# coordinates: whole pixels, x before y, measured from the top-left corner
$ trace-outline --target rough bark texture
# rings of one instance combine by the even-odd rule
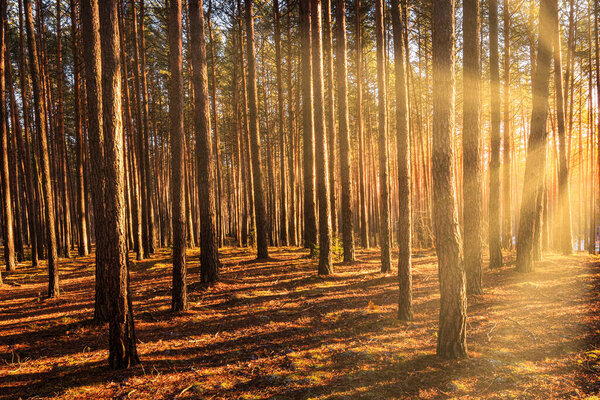
[[[466,300],[465,275],[462,254],[455,193],[454,158],[452,142],[454,126],[454,64],[455,60],[454,11],[454,0],[434,0],[433,5],[433,60],[433,110],[432,166],[433,178],[433,211],[435,240],[439,266],[440,296],[440,310],[437,355],[447,358],[459,358],[466,357]]]
[[[411,228],[411,187],[410,142],[408,99],[406,76],[405,55],[406,51],[404,37],[405,27],[402,19],[399,0],[393,0],[391,9],[393,29],[396,97],[396,126],[397,148],[398,178],[398,206],[398,277],[399,287],[398,310],[398,319],[405,321],[413,320],[412,302]]]
[[[362,42],[361,32],[362,16],[360,0],[355,0],[355,24],[356,46],[356,66],[357,70],[356,75],[357,94],[356,101],[356,119],[359,147],[359,188],[360,226],[361,246],[369,248],[369,234],[367,210],[367,205],[365,185],[365,170],[366,170],[364,142],[364,132],[362,112],[362,97],[363,91],[362,65],[363,61]]]
[[[344,262],[351,262],[355,261],[354,239],[353,214],[352,205],[353,193],[351,159],[349,122],[347,98],[347,78],[348,74],[346,56],[346,31],[345,8],[345,0],[337,0],[336,11],[336,71],[337,93],[338,105],[337,112],[339,124],[339,130],[338,134],[340,154],[341,188],[341,217],[343,248],[343,256]]]
[[[8,127],[6,123],[7,119],[5,113],[6,95],[5,66],[6,59],[5,55],[6,47],[5,35],[6,19],[6,0],[0,0],[0,39],[0,125],[1,165],[2,191],[3,219],[2,223],[3,227],[3,238],[4,252],[6,267],[7,271],[14,271],[16,267],[15,246],[13,228],[13,212],[10,187],[10,180],[8,154]]]
[[[464,0],[463,7],[464,56],[463,79],[464,106],[463,115],[463,187],[464,255],[467,284],[467,291],[471,294],[482,294],[482,250],[481,221],[483,216],[482,209],[482,190],[480,114],[481,95],[480,82],[481,69],[480,54],[480,20],[479,13],[480,9],[479,0]]]
[[[387,140],[386,71],[386,62],[384,38],[383,0],[376,0],[375,23],[377,50],[377,85],[378,107],[378,128],[379,174],[380,226],[381,268],[381,272],[386,273],[391,272],[391,256],[390,219],[389,174]]]
[[[315,179],[314,158],[315,154],[314,141],[313,119],[312,74],[310,5],[310,0],[299,0],[299,24],[300,36],[301,58],[300,63],[301,77],[303,132],[303,170],[304,192],[304,247],[310,249],[311,255],[317,243],[316,208],[315,205]]]
[[[490,268],[498,268],[502,266],[502,259],[500,229],[500,145],[501,139],[500,132],[501,126],[500,93],[499,59],[498,44],[498,0],[490,0],[489,7],[489,30],[490,52],[490,76],[491,98],[491,121],[490,144],[489,183],[488,222],[488,238],[490,258]]]
[[[187,298],[186,267],[186,233],[185,176],[185,157],[184,153],[185,141],[183,112],[184,108],[183,95],[184,91],[182,69],[182,9],[181,0],[170,0],[168,5],[169,67],[170,71],[169,100],[170,130],[171,146],[171,190],[173,245],[173,268],[172,311],[184,311],[188,309]]]
[[[502,245],[504,249],[512,249],[512,227],[511,180],[511,131],[510,82],[511,78],[510,69],[510,60],[511,56],[510,47],[510,0],[504,0],[503,20],[504,24],[504,30],[503,34],[504,40],[504,100],[503,143],[503,182],[502,186],[503,190],[502,223]]]
[[[331,220],[333,232],[338,233],[337,195],[336,176],[337,171],[336,142],[335,103],[334,90],[333,49],[333,41],[331,29],[331,0],[323,0],[323,23],[323,55],[325,86],[325,104],[328,140],[328,172],[330,200]]]
[[[538,197],[543,187],[546,160],[547,144],[547,134],[546,127],[548,115],[550,70],[552,59],[554,30],[557,26],[553,17],[557,12],[557,0],[541,0],[538,45],[536,64],[536,71],[533,81],[533,103],[524,176],[524,181],[528,183],[523,188],[517,243],[517,254],[516,258],[517,270],[521,272],[532,272],[534,268],[534,241],[536,220],[538,220],[541,209],[538,205]]]
[[[24,0],[29,60],[30,69],[34,96],[35,124],[38,137],[38,144],[40,148],[41,162],[42,188],[45,203],[44,212],[48,258],[49,285],[48,292],[49,297],[59,297],[59,279],[57,245],[55,226],[54,203],[54,198],[52,190],[52,181],[50,167],[47,132],[46,109],[45,102],[43,98],[42,86],[37,47],[33,22],[32,9],[32,5],[30,0]]]
[[[265,259],[269,257],[268,248],[268,226],[266,216],[266,210],[263,186],[261,152],[260,147],[261,145],[258,122],[258,114],[256,80],[256,67],[255,63],[256,59],[254,43],[253,4],[253,0],[245,0],[245,15],[247,39],[248,75],[247,84],[249,119],[249,125],[250,143],[252,159],[252,173],[254,180],[254,201],[256,224],[257,250],[257,259]]]
[[[106,190],[104,194],[105,216],[106,253],[105,257],[107,268],[105,280],[109,302],[109,364],[112,369],[129,368],[139,362],[137,351],[132,305],[129,283],[126,231],[124,180],[124,151],[121,94],[121,80],[119,32],[117,14],[118,0],[101,0],[99,4],[102,70],[103,130],[105,137],[104,145]]]
[[[211,141],[210,114],[209,107],[207,65],[203,9],[201,0],[190,0],[189,5],[191,44],[191,54],[193,71],[194,103],[194,120],[196,139],[196,148],[199,209],[200,215],[201,281],[207,283],[213,284],[218,280],[219,266],[215,212],[215,188],[212,164],[213,160]]]
[[[98,322],[108,321],[108,308],[107,289],[104,285],[106,272],[106,265],[105,261],[106,247],[104,197],[105,186],[104,169],[104,144],[103,121],[100,45],[99,26],[99,12],[97,0],[82,0],[80,13],[82,34],[86,88],[88,132],[88,137],[90,153],[90,167],[92,204],[94,209],[96,246],[95,259],[96,263],[95,272],[95,299],[94,320]]]
[[[315,155],[319,224],[319,260],[318,271],[319,275],[328,275],[333,273],[331,242],[331,214],[329,198],[329,182],[327,158],[327,138],[323,75],[323,68],[321,18],[321,0],[311,0],[311,37],[313,65],[312,65],[314,112]]]

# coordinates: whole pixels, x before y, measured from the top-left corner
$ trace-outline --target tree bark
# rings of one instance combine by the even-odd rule
[[[554,31],[557,26],[553,16],[557,13],[557,0],[541,0],[540,17],[536,70],[533,81],[533,103],[524,177],[524,182],[522,198],[520,213],[516,263],[518,272],[530,272],[534,271],[533,256],[535,225],[535,220],[539,219],[538,194],[543,186],[545,171],[547,144],[547,136],[546,127],[548,115],[550,68],[552,60]]]
[[[184,108],[182,64],[183,60],[182,49],[182,7],[181,0],[170,0],[168,6],[169,66],[170,71],[169,94],[169,103],[171,146],[171,191],[173,242],[173,268],[172,311],[184,311],[188,309],[187,299],[186,264],[186,232],[185,183],[185,157],[184,153],[185,139],[183,113]]]
[[[30,0],[24,0],[25,13],[29,59],[34,97],[34,104],[36,128],[38,135],[38,143],[40,148],[42,180],[42,190],[45,204],[44,211],[44,215],[46,226],[46,240],[48,252],[48,261],[49,283],[48,293],[49,297],[58,297],[60,292],[59,289],[59,279],[57,245],[55,226],[54,205],[54,198],[52,190],[52,179],[50,175],[50,166],[48,146],[46,111],[46,106],[43,97],[42,86],[37,47],[34,29],[32,11],[32,5]]]
[[[405,27],[402,19],[399,0],[393,0],[391,9],[393,30],[396,97],[396,126],[397,148],[398,180],[398,244],[399,248],[398,259],[398,278],[399,286],[398,309],[398,319],[409,322],[413,317],[412,303],[411,226],[412,206],[411,201],[411,164],[408,95],[406,76],[405,55],[406,51],[404,37]]]
[[[504,30],[503,34],[504,40],[504,104],[503,139],[503,191],[502,224],[502,248],[509,250],[512,248],[512,226],[511,179],[511,103],[510,105],[511,98],[510,89],[511,83],[510,62],[511,60],[510,43],[510,0],[504,0],[503,20],[504,26]]]
[[[214,284],[219,279],[219,264],[215,215],[215,186],[212,165],[213,161],[208,90],[207,65],[206,49],[202,0],[190,0],[189,6],[192,58],[194,94],[194,122],[196,138],[196,148],[198,183],[198,194],[201,226],[200,235],[200,243],[201,253],[200,258],[202,283]]]
[[[131,294],[129,280],[127,245],[125,230],[126,225],[125,212],[123,134],[123,126],[121,104],[121,79],[119,31],[118,22],[118,0],[101,0],[99,4],[101,50],[103,129],[104,139],[104,175],[106,184],[104,193],[106,246],[105,247],[106,267],[105,284],[107,289],[109,320],[109,366],[113,369],[129,368],[139,362],[137,351]]]
[[[432,147],[433,199],[434,230],[439,269],[440,293],[440,314],[437,347],[437,355],[446,358],[466,358],[466,299],[465,276],[458,225],[457,207],[455,195],[454,156],[452,143],[454,126],[454,72],[455,54],[454,31],[454,0],[436,0],[433,5],[433,34],[432,38],[433,54],[432,62],[435,67],[433,71],[433,134]]]

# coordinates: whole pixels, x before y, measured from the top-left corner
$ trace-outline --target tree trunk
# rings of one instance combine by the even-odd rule
[[[376,0],[375,23],[377,50],[377,85],[378,107],[378,137],[379,157],[380,223],[381,272],[386,273],[391,272],[391,259],[390,218],[389,169],[387,155],[388,151],[387,134],[386,85],[385,66],[386,60],[384,42],[384,35],[383,0]]]
[[[185,139],[183,114],[184,104],[183,98],[182,51],[182,9],[181,0],[170,0],[168,13],[169,59],[170,80],[169,91],[169,103],[171,146],[171,191],[173,238],[173,272],[172,311],[185,311],[188,307],[187,301],[186,264],[186,232],[185,183],[185,157],[184,153]]]
[[[341,190],[341,216],[343,247],[343,256],[344,262],[349,263],[355,261],[353,216],[352,203],[353,197],[350,138],[348,115],[347,92],[347,77],[348,75],[346,57],[346,31],[345,8],[345,0],[337,0],[336,17],[336,74],[338,107],[337,112],[339,124],[339,130],[338,134],[340,154]]]
[[[337,193],[336,172],[337,174],[336,141],[335,106],[334,90],[333,51],[333,46],[331,28],[331,0],[323,0],[323,45],[325,88],[325,103],[328,139],[328,165],[330,197],[330,205],[332,229],[334,233],[338,232]]]
[[[201,280],[205,283],[213,284],[218,280],[219,264],[215,215],[215,186],[212,165],[213,161],[208,90],[207,65],[206,49],[202,0],[190,0],[189,6],[192,58],[194,95],[194,122],[196,138],[196,149],[198,181],[198,191],[201,229],[200,230],[200,248]]]
[[[504,110],[503,133],[503,192],[502,225],[502,248],[509,250],[512,248],[512,214],[511,191],[511,114],[510,99],[511,101],[510,88],[511,84],[510,63],[511,54],[510,49],[510,0],[504,0],[503,18],[504,26],[504,92]]]
[[[411,223],[412,206],[411,201],[411,168],[408,94],[406,78],[405,55],[406,51],[404,37],[405,27],[402,19],[399,0],[392,0],[392,18],[394,45],[394,51],[396,99],[396,126],[397,148],[398,178],[398,244],[399,248],[398,261],[398,278],[399,286],[398,309],[398,319],[409,322],[413,317],[412,302]]]
[[[313,85],[314,117],[315,155],[319,226],[319,260],[318,271],[319,275],[328,275],[333,273],[331,242],[331,214],[329,198],[329,178],[327,160],[328,153],[327,148],[327,138],[323,75],[323,65],[321,11],[321,0],[311,0],[311,14],[310,18],[311,22],[312,71]]]
[[[55,227],[54,204],[54,198],[52,190],[52,179],[50,175],[50,166],[48,146],[46,111],[46,106],[43,97],[40,69],[38,61],[38,55],[33,23],[32,8],[31,0],[24,0],[26,23],[29,60],[34,96],[34,107],[36,118],[36,128],[38,135],[38,143],[40,148],[42,180],[42,190],[45,204],[44,215],[46,226],[46,239],[48,254],[49,287],[48,292],[49,297],[59,297],[59,280],[57,246]]]
[[[464,255],[467,284],[467,293],[472,294],[482,294],[482,239],[481,235],[482,205],[482,190],[480,114],[481,100],[480,79],[481,73],[480,48],[480,5],[479,0],[464,0],[463,7],[464,57],[463,80],[464,105],[463,118],[463,191],[464,204],[463,209],[464,233]]]
[[[521,272],[530,272],[534,271],[533,256],[535,221],[539,218],[538,194],[543,185],[545,172],[547,139],[546,127],[548,115],[550,68],[552,60],[554,31],[557,26],[553,16],[557,13],[557,0],[541,0],[537,59],[536,64],[536,71],[533,81],[533,103],[524,177],[524,182],[522,198],[519,222],[519,229],[517,241],[517,270]]]
[[[489,174],[488,230],[489,238],[490,268],[499,268],[503,265],[501,248],[500,227],[500,143],[501,139],[500,132],[501,123],[500,102],[500,89],[498,43],[498,0],[490,0],[489,21],[490,63],[491,109],[490,157]]]
[[[369,235],[366,193],[365,186],[366,182],[366,171],[364,133],[362,110],[363,104],[362,99],[363,91],[362,86],[363,82],[362,71],[363,56],[362,45],[362,16],[360,0],[355,0],[356,60],[356,66],[357,70],[356,75],[357,88],[356,109],[356,129],[358,133],[359,151],[359,204],[361,245],[367,249],[369,246]]]
[[[466,358],[466,318],[465,273],[463,264],[455,194],[454,157],[452,142],[454,135],[454,69],[455,55],[454,32],[454,0],[436,0],[433,5],[433,34],[432,38],[433,54],[432,63],[437,67],[433,69],[433,131],[432,143],[433,203],[434,230],[439,269],[440,293],[440,322],[437,345],[437,354],[445,358]]]
[[[137,353],[131,294],[129,280],[127,245],[125,230],[126,221],[125,216],[123,137],[123,126],[121,104],[121,73],[119,47],[120,49],[117,6],[117,0],[102,0],[99,5],[102,70],[102,94],[104,149],[104,175],[106,184],[104,193],[106,246],[105,247],[105,258],[107,268],[104,281],[107,290],[109,317],[109,364],[112,369],[128,368],[140,362]],[[84,39],[90,40],[89,36]]]

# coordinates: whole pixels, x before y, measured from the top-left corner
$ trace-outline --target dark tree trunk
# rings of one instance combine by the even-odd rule
[[[124,181],[123,127],[121,103],[121,84],[120,49],[118,21],[118,0],[102,0],[99,4],[102,70],[102,93],[104,152],[104,175],[106,184],[104,193],[106,246],[105,247],[105,260],[107,268],[104,281],[107,292],[109,316],[109,364],[112,369],[128,368],[139,363],[136,346],[136,342],[129,277],[126,232]]]
[[[172,311],[185,311],[188,307],[187,301],[186,264],[186,232],[185,183],[185,159],[184,150],[185,144],[184,121],[183,81],[182,68],[183,57],[182,52],[182,9],[181,0],[170,0],[168,13],[169,59],[170,80],[169,91],[169,103],[171,146],[171,191],[172,213],[173,243],[173,272]]]
[[[464,0],[463,5],[464,58],[463,79],[464,106],[463,117],[463,185],[464,257],[467,282],[467,290],[469,294],[482,294],[482,244],[481,231],[482,209],[482,191],[480,113],[481,96],[480,83],[481,68],[480,55],[480,7],[479,0]]]
[[[398,310],[398,319],[405,321],[413,320],[412,302],[411,227],[411,168],[408,96],[406,77],[405,56],[406,51],[404,37],[405,27],[402,19],[399,0],[392,0],[392,22],[393,26],[396,100],[396,125],[397,147],[398,179],[398,244],[399,248],[398,261],[398,277],[399,287]]]
[[[341,191],[341,217],[343,244],[343,252],[344,262],[351,262],[355,261],[354,238],[353,215],[352,205],[353,195],[352,174],[350,156],[351,151],[350,146],[350,136],[348,116],[347,91],[347,77],[348,75],[346,57],[346,31],[345,8],[345,0],[337,0],[336,17],[336,74],[338,107],[337,112],[339,123],[339,130],[338,134],[340,153]]]
[[[46,239],[48,254],[49,288],[48,293],[50,297],[59,297],[59,280],[57,246],[55,226],[55,217],[54,198],[52,190],[52,179],[50,175],[50,166],[48,146],[46,111],[46,106],[43,97],[40,69],[38,61],[38,54],[33,22],[33,15],[31,0],[24,0],[26,22],[29,62],[33,87],[36,129],[38,134],[38,142],[40,149],[42,184],[42,190],[45,204],[44,211]]]
[[[362,99],[363,91],[362,87],[363,83],[362,70],[363,57],[362,44],[362,16],[360,0],[355,0],[355,24],[356,46],[356,66],[357,70],[356,77],[357,86],[356,111],[356,129],[358,133],[359,153],[359,202],[360,226],[361,246],[369,248],[369,226],[368,228],[369,219],[367,213],[367,205],[365,185],[366,175],[366,171],[364,135],[364,130],[362,112],[363,104]]]
[[[545,171],[547,144],[547,137],[546,126],[548,117],[549,89],[550,74],[553,51],[553,44],[554,30],[558,26],[553,17],[557,12],[557,0],[541,0],[538,46],[536,65],[536,70],[533,81],[533,103],[525,169],[524,180],[527,184],[523,186],[523,192],[520,212],[516,262],[518,272],[532,272],[534,268],[534,248],[535,222],[539,219],[538,194],[543,186]]]
[[[454,71],[455,55],[454,32],[454,0],[436,0],[433,4],[433,34],[432,38],[433,54],[432,62],[436,67],[433,71],[433,127],[432,150],[433,194],[433,211],[435,240],[439,266],[440,296],[440,322],[437,345],[437,354],[445,358],[466,358],[466,302],[465,273],[463,264],[455,194],[454,157],[452,144],[454,127]]]
[[[202,282],[212,284],[218,280],[219,264],[215,215],[215,188],[212,164],[213,160],[211,141],[210,114],[209,107],[206,49],[202,0],[190,0],[189,5],[192,65],[194,72],[193,76],[194,94],[194,122],[196,138],[196,148],[198,183],[198,191],[200,218],[200,250],[201,278]]]

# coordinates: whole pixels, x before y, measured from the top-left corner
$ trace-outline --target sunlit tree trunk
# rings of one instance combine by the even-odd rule
[[[360,0],[355,0],[355,24],[356,46],[356,83],[357,87],[356,104],[356,129],[358,133],[359,153],[359,200],[360,228],[361,246],[369,248],[369,226],[368,228],[369,219],[367,213],[367,204],[365,187],[366,181],[366,171],[364,129],[362,111],[363,104],[362,99],[363,91],[362,87],[363,83],[362,70],[363,57],[362,40],[362,16]]]
[[[328,139],[328,164],[331,218],[333,232],[338,232],[337,193],[337,176],[336,138],[337,136],[335,118],[334,77],[333,62],[333,45],[331,27],[331,0],[323,0],[323,53],[325,88],[325,104]]]
[[[377,86],[378,108],[378,135],[379,169],[379,185],[380,231],[381,263],[381,272],[386,273],[391,272],[391,253],[390,249],[391,245],[390,230],[390,199],[389,193],[390,189],[389,178],[387,131],[387,113],[386,98],[387,94],[386,83],[386,71],[385,66],[386,60],[384,38],[384,22],[383,15],[384,9],[383,0],[376,0],[375,23],[377,50]]]
[[[215,186],[212,166],[213,158],[211,140],[210,115],[209,106],[206,49],[202,0],[189,0],[189,7],[192,55],[194,94],[194,122],[196,138],[196,149],[198,181],[198,192],[201,228],[200,233],[200,244],[201,252],[200,256],[201,278],[202,282],[213,284],[219,279],[219,264],[215,215]]]
[[[517,242],[517,270],[521,272],[532,272],[534,268],[533,259],[533,253],[535,229],[535,221],[539,218],[538,195],[543,185],[545,171],[547,139],[546,126],[548,115],[550,68],[552,60],[554,30],[557,25],[553,17],[557,11],[557,0],[542,0],[540,10],[540,20],[536,66],[533,84],[533,104],[525,170],[523,192],[520,212],[519,227]]]
[[[187,301],[186,264],[186,232],[185,185],[185,157],[184,153],[185,139],[183,115],[184,105],[183,97],[182,52],[182,9],[181,0],[170,0],[168,5],[169,67],[170,72],[169,93],[169,104],[171,147],[171,191],[173,238],[173,272],[172,311],[185,311],[188,307]]]
[[[490,53],[490,76],[491,98],[491,121],[490,144],[489,181],[488,224],[490,263],[490,268],[497,268],[501,267],[503,262],[501,249],[500,226],[500,145],[501,138],[500,134],[501,124],[500,95],[499,56],[498,45],[498,0],[490,0],[489,7],[489,31]]]
[[[398,277],[399,287],[398,310],[398,319],[405,321],[412,320],[413,316],[412,304],[411,225],[412,204],[411,200],[411,168],[410,161],[411,157],[410,142],[408,96],[406,76],[405,55],[406,51],[404,37],[405,28],[401,13],[399,0],[393,0],[391,9],[393,29],[394,47],[396,114],[397,158],[398,168],[398,248]]]
[[[106,185],[104,195],[106,247],[105,259],[107,268],[104,282],[107,290],[109,317],[109,364],[112,369],[128,368],[140,362],[137,353],[131,294],[129,284],[127,245],[125,233],[125,206],[124,183],[123,130],[121,103],[121,73],[119,47],[120,49],[117,9],[119,3],[115,0],[101,0],[99,4],[101,51],[103,128],[104,140],[104,175]]]
[[[345,0],[337,0],[336,11],[336,27],[335,31],[336,37],[336,75],[338,107],[337,112],[339,124],[338,141],[339,139],[340,159],[341,185],[341,217],[343,248],[343,256],[344,262],[352,262],[355,260],[354,237],[354,227],[352,203],[353,199],[352,173],[351,166],[351,149],[347,97],[347,78],[348,74],[346,56],[346,30],[345,7]]]
[[[504,107],[503,111],[504,115],[503,122],[503,180],[502,235],[502,248],[507,249],[512,249],[512,229],[511,168],[511,153],[512,149],[511,134],[511,97],[510,90],[511,84],[510,61],[511,63],[510,40],[510,10],[511,4],[510,0],[504,0],[503,18],[504,30],[503,34],[504,42],[504,57],[503,61],[504,67]]]
[[[455,54],[454,31],[454,0],[436,0],[433,5],[433,34],[432,38],[433,54],[433,135],[432,140],[433,204],[433,217],[436,249],[439,267],[440,295],[440,313],[437,346],[437,355],[447,358],[466,358],[466,299],[465,274],[462,256],[461,241],[458,225],[458,215],[455,193],[454,158],[452,142],[454,135],[454,72]]]
[[[48,293],[50,297],[59,297],[59,280],[58,265],[57,244],[55,227],[54,204],[54,198],[52,190],[52,179],[50,175],[50,166],[48,146],[46,112],[46,106],[43,97],[41,78],[36,40],[34,31],[32,5],[30,0],[24,0],[25,16],[26,22],[29,62],[33,87],[34,99],[35,120],[41,159],[42,190],[45,204],[44,211],[44,215],[46,227],[46,239],[48,254],[49,288]]]

